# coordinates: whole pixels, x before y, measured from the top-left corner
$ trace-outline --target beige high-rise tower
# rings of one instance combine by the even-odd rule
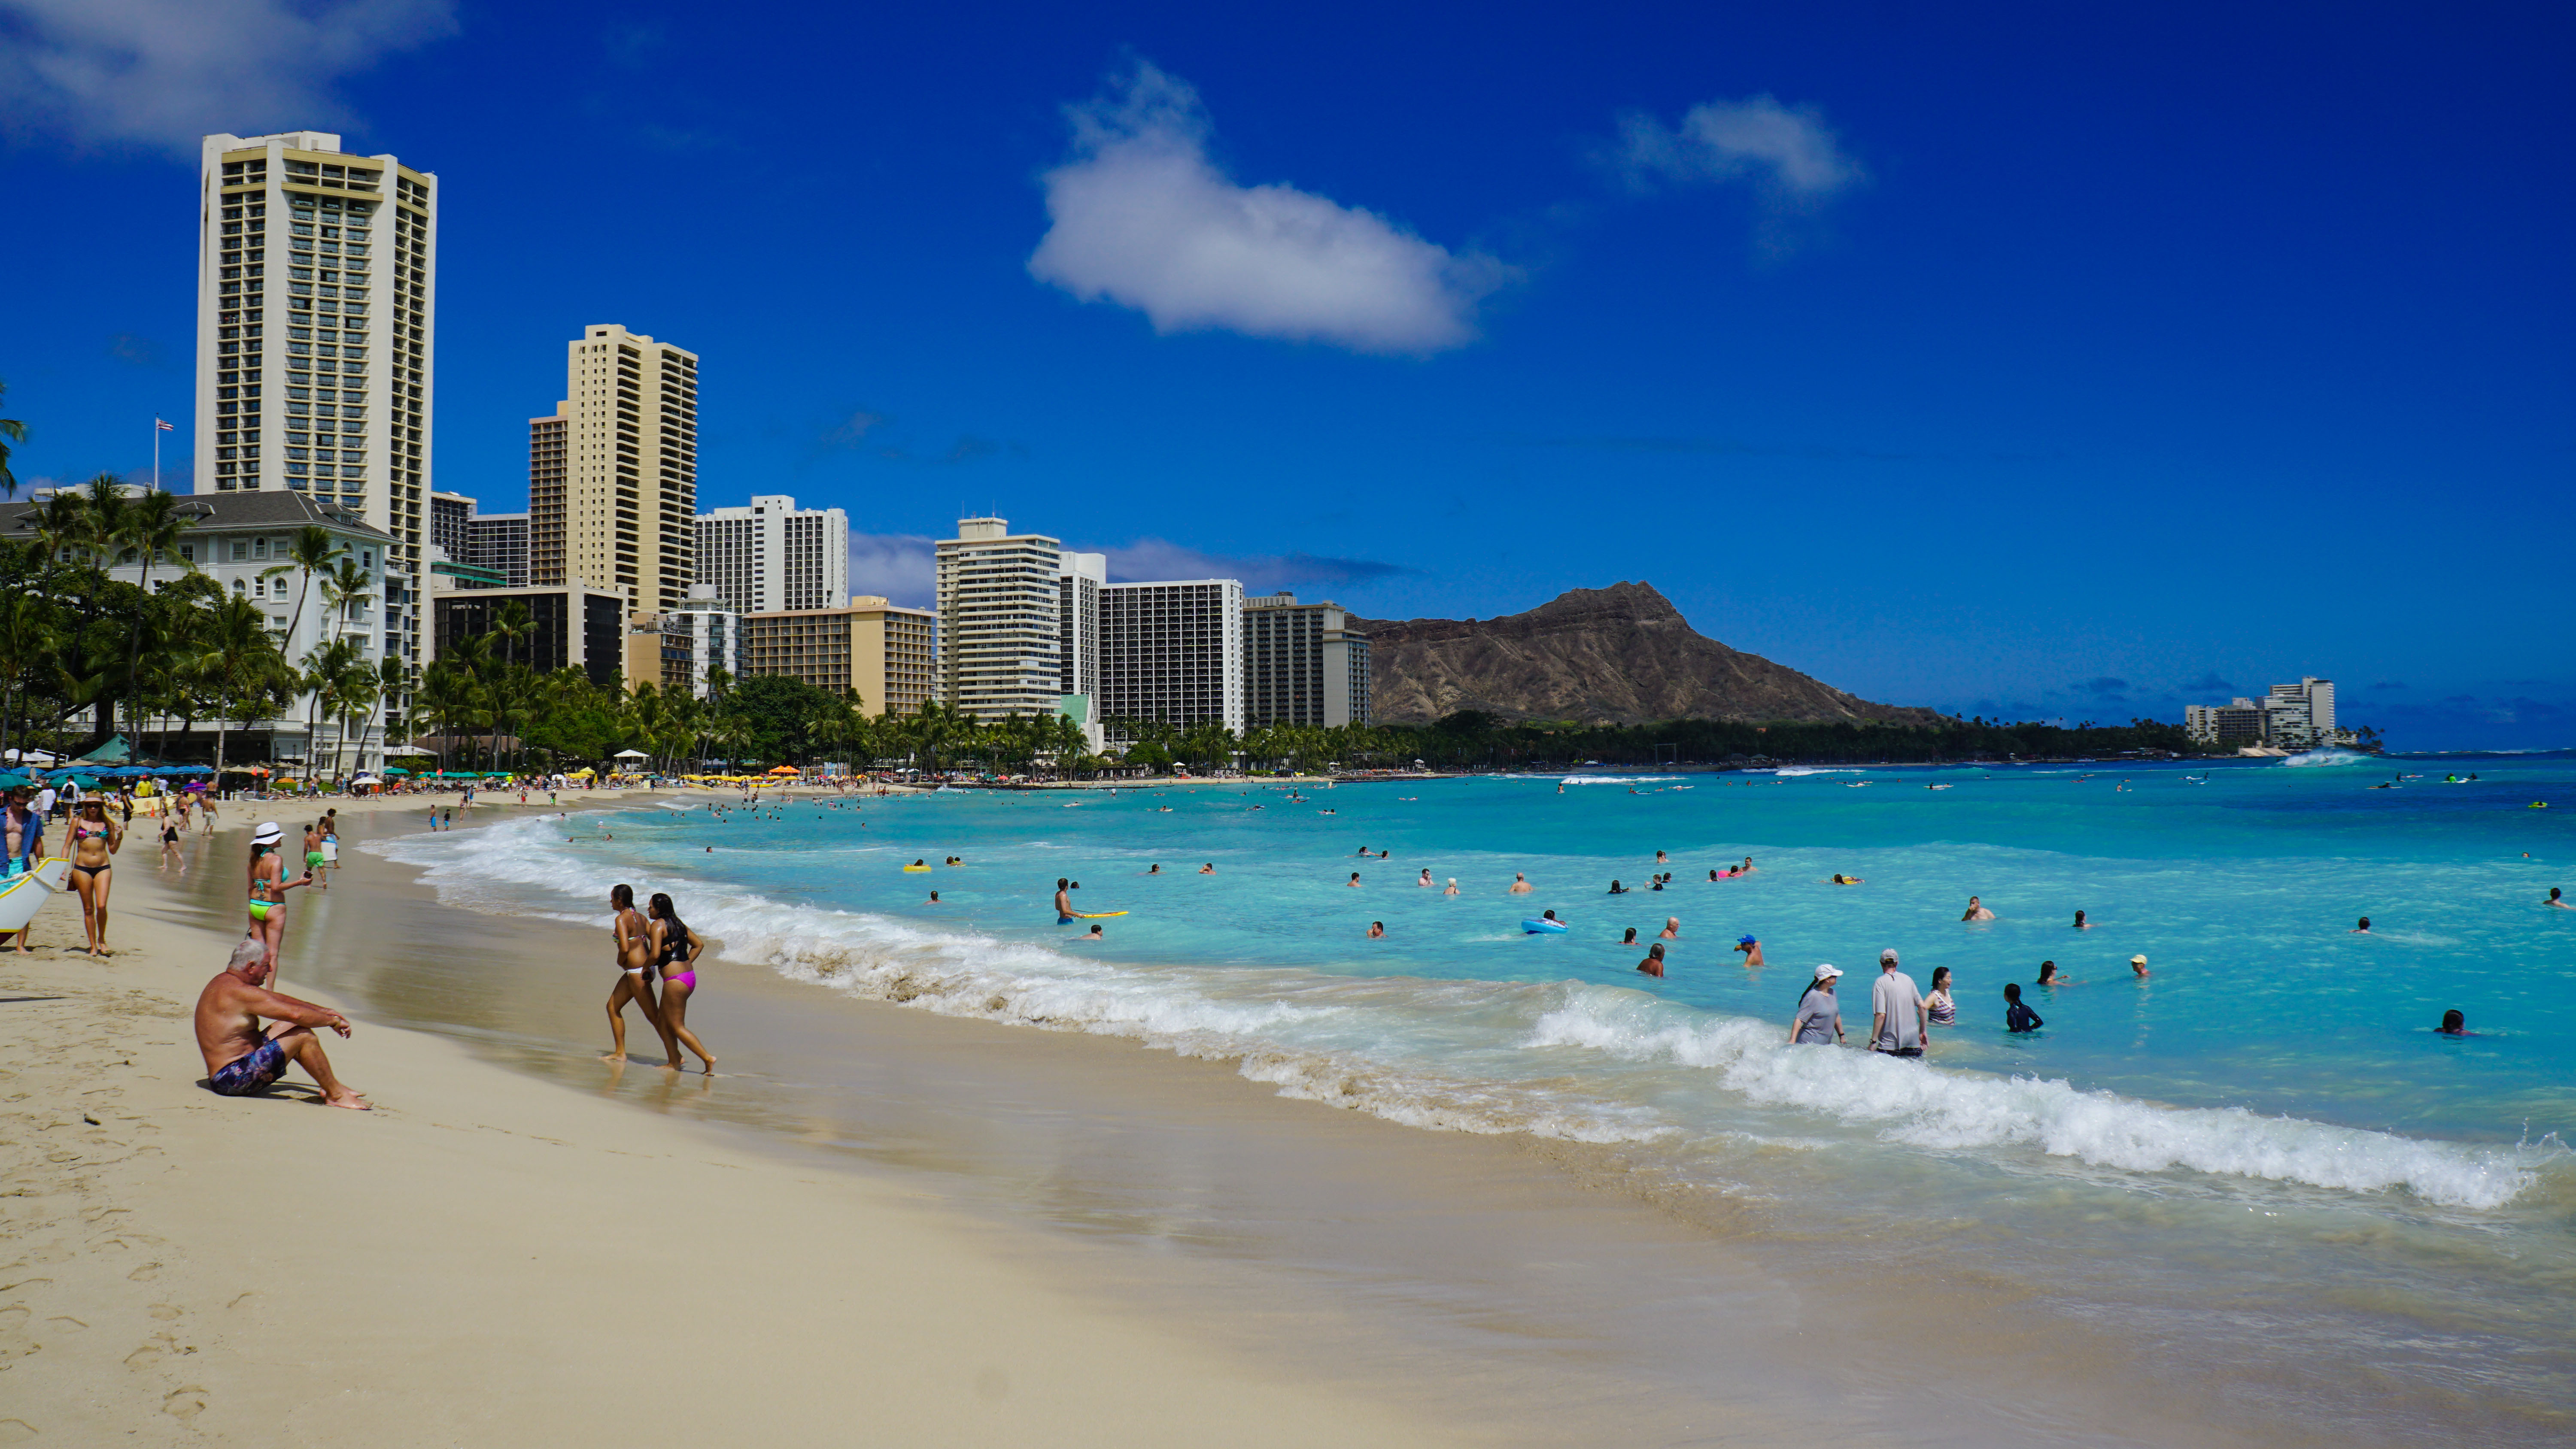
[[[653,614],[678,609],[695,581],[695,499],[697,356],[615,324],[593,325],[568,345],[567,394],[552,417],[531,418],[530,581],[533,586],[562,585],[574,580],[626,594],[630,614]]]
[[[193,490],[205,494],[274,490],[302,493],[319,507],[346,511],[393,537],[387,565],[417,593],[423,575],[424,496],[432,488],[437,177],[402,164],[394,156],[345,154],[335,133],[296,131],[252,137],[205,135],[201,145],[201,220]],[[417,662],[421,652],[416,608],[408,597],[383,598],[383,652]]]

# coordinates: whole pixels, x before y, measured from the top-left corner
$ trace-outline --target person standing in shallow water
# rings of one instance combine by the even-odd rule
[[[1818,966],[1807,988],[1802,994],[1789,1034],[1789,1044],[1838,1045],[1844,1036],[1834,984],[1842,972],[1830,963]]]
[[[622,1064],[626,1059],[626,1026],[622,1009],[629,1000],[639,1004],[657,1037],[666,1038],[667,1066],[675,1070],[683,1066],[675,1045],[668,1045],[668,1035],[652,986],[653,949],[647,920],[634,908],[632,886],[622,883],[613,886],[610,898],[613,910],[612,936],[619,978],[606,1003],[613,1039],[612,1052],[602,1060]]]
[[[680,1063],[679,1045],[684,1044],[700,1058],[704,1072],[711,1076],[714,1060],[687,1025],[687,1008],[697,986],[697,963],[704,945],[677,915],[671,896],[656,892],[648,901],[650,942],[662,980],[661,1012],[666,1049],[673,1063]]]

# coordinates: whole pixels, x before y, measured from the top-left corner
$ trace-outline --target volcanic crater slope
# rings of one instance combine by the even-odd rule
[[[1508,721],[1553,720],[1624,724],[1681,718],[1751,721],[1937,723],[1944,717],[1932,709],[1872,703],[1756,655],[1740,652],[1694,631],[1675,606],[1648,583],[1623,581],[1604,589],[1574,589],[1529,612],[1491,619],[1385,621],[1350,618],[1371,640],[1374,716],[1383,723],[1427,723],[1459,710],[1482,710]]]

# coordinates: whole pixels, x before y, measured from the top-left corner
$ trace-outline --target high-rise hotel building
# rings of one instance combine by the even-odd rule
[[[1121,721],[1153,721],[1184,729],[1216,723],[1240,733],[1246,725],[1244,694],[1244,591],[1237,579],[1112,583],[1100,590],[1097,714],[1112,740],[1124,739]]]
[[[335,134],[300,131],[257,137],[207,135],[201,144],[201,240],[193,481],[199,494],[286,489],[354,515],[393,538],[389,571],[414,582],[406,588],[389,578],[383,615],[385,652],[420,659],[417,600],[423,563],[425,501],[432,469],[437,180],[386,156],[345,155]]]
[[[848,605],[849,523],[844,509],[798,509],[793,496],[755,495],[746,507],[719,508],[695,519],[698,581],[712,586],[725,606],[742,614],[840,608]]]
[[[534,586],[561,586],[573,580],[623,593],[633,615],[678,610],[697,578],[695,505],[697,356],[615,324],[592,325],[567,345],[567,394],[552,417],[531,418],[530,579]]]
[[[961,518],[958,538],[937,542],[935,567],[939,696],[947,706],[981,720],[1055,713],[1063,702],[1059,653],[1061,545],[1053,536],[1011,534],[1004,518]]]

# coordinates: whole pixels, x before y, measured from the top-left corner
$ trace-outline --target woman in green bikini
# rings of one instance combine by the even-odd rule
[[[287,879],[280,850],[284,831],[277,822],[265,822],[255,828],[248,871],[248,935],[263,942],[271,971],[277,971],[286,921],[284,891],[312,883],[310,869],[301,877]]]

